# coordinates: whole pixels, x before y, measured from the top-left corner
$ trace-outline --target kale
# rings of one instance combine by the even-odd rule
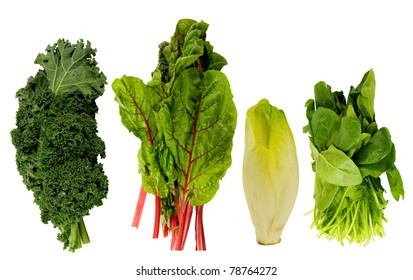
[[[44,67],[34,77],[30,77],[25,87],[17,91],[16,95],[19,105],[16,115],[16,128],[11,131],[12,142],[16,149],[16,160],[17,168],[28,190],[33,192],[35,202],[39,207],[43,224],[50,222],[60,231],[57,237],[69,251],[73,251],[90,242],[83,219],[93,207],[102,205],[108,193],[108,180],[102,165],[98,160],[105,157],[105,142],[98,136],[97,123],[95,117],[98,112],[96,99],[103,94],[106,81],[105,75],[100,71],[94,58],[96,50],[92,49],[89,42],[85,45],[81,39],[74,45],[61,38],[56,44],[47,47],[46,54],[39,54],[35,62]]]

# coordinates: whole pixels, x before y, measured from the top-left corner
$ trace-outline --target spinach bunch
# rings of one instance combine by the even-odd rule
[[[330,86],[322,81],[316,84],[314,88],[314,99],[307,100],[306,107],[306,116],[309,123],[304,128],[304,132],[309,134],[311,154],[313,160],[312,168],[315,173],[314,197],[315,201],[313,226],[319,231],[319,236],[323,235],[330,239],[336,238],[342,245],[345,240],[362,244],[367,244],[377,236],[383,237],[384,233],[383,222],[387,222],[383,212],[388,202],[383,195],[385,191],[381,183],[380,176],[386,173],[392,195],[397,202],[404,194],[402,178],[395,164],[396,154],[389,130],[385,127],[379,128],[376,122],[374,106],[375,92],[375,78],[373,70],[368,70],[357,87],[351,86],[347,101],[342,91],[332,91]]]
[[[152,73],[152,79],[146,84],[139,78],[127,76],[114,80],[112,87],[120,110],[121,120],[125,127],[142,141],[138,154],[139,170],[142,176],[142,185],[132,226],[138,227],[147,192],[155,196],[155,209],[154,238],[158,237],[160,220],[165,236],[172,232],[171,248],[175,250],[183,250],[194,207],[196,212],[195,228],[196,232],[196,250],[206,250],[203,226],[203,206],[213,198],[219,187],[219,182],[223,177],[231,164],[232,139],[235,131],[237,113],[228,79],[220,70],[227,64],[226,59],[214,51],[212,45],[206,39],[208,24],[202,21],[198,22],[190,19],[182,19],[177,23],[175,31],[169,42],[162,42],[159,46],[158,65]]]
[[[76,45],[60,38],[54,45],[47,46],[45,54],[40,53],[34,62],[42,67],[35,76],[29,78],[26,86],[17,91],[16,95],[19,105],[16,115],[16,128],[11,131],[12,142],[16,149],[16,158],[17,168],[28,190],[33,192],[35,203],[40,207],[42,223],[50,222],[59,229],[58,239],[63,243],[64,248],[74,251],[90,241],[83,219],[94,206],[100,206],[108,191],[108,181],[98,157],[105,157],[105,144],[97,134],[97,124],[95,116],[98,111],[96,99],[103,94],[106,81],[105,75],[100,71],[94,58],[96,50],[92,49],[88,41],[86,45],[81,39]]]

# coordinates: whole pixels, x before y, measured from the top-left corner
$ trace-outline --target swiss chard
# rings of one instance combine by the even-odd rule
[[[158,67],[152,72],[152,80],[146,84],[139,78],[127,76],[115,80],[112,85],[120,110],[121,119],[126,128],[141,140],[141,146],[138,154],[139,170],[142,176],[142,186],[132,226],[138,227],[146,193],[155,194],[155,213],[154,238],[158,237],[160,219],[164,235],[172,232],[171,250],[183,250],[194,207],[196,215],[196,250],[206,250],[203,226],[203,206],[213,198],[219,187],[219,182],[225,174],[231,163],[232,140],[236,124],[237,114],[229,83],[225,75],[220,71],[227,61],[214,51],[212,46],[206,39],[207,23],[182,18],[178,23],[170,42],[164,42],[159,45]]]
[[[395,146],[392,141],[389,130],[384,127],[378,128],[375,117],[374,103],[375,95],[375,79],[373,70],[369,70],[364,76],[357,88],[351,87],[347,101],[342,92],[332,92],[330,86],[323,82],[317,83],[314,88],[315,98],[306,102],[306,115],[309,123],[303,130],[309,134],[310,145],[313,162],[313,170],[316,174],[314,193],[315,204],[313,225],[318,229],[320,235],[337,239],[342,243],[346,240],[363,244],[367,244],[376,236],[384,236],[383,224],[386,220],[383,212],[387,204],[380,178],[386,172],[392,196],[397,200],[404,197],[404,192],[402,178],[395,164]]]

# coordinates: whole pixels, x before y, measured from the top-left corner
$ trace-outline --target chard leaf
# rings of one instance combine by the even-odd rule
[[[175,69],[175,75],[179,74],[186,68],[196,62],[200,56],[204,53],[204,40],[201,38],[205,36],[207,26],[206,24],[205,30],[195,29],[188,32],[185,38],[183,47],[182,56],[177,59]]]
[[[384,158],[391,152],[393,145],[389,131],[386,127],[382,127],[374,134],[366,145],[362,147],[359,151],[354,157],[354,162],[359,165],[365,165],[377,163],[381,161]]]
[[[320,153],[317,159],[316,166],[316,172],[318,176],[322,177],[326,181],[332,184],[342,186],[359,185],[362,181],[362,177],[360,173],[359,169],[356,165],[345,153],[333,146],[330,146],[328,150]]]
[[[91,98],[96,98],[104,93],[104,86],[106,83],[106,76],[100,71],[94,58],[96,50],[92,48],[90,42],[85,43],[81,39],[75,45],[66,40],[60,39],[53,45],[49,45],[46,49],[46,54],[39,54],[34,63],[41,65],[45,70],[49,84],[50,90],[56,95],[61,95],[67,93],[81,93],[85,96]]]
[[[378,131],[378,127],[376,122],[368,123],[367,119],[365,117],[364,119],[366,124],[367,124],[363,130],[363,131],[372,135],[373,135]]]
[[[323,107],[319,107],[314,113],[310,123],[311,126],[311,130],[313,134],[314,143],[320,151],[326,150],[331,143],[334,135],[337,133],[340,128],[340,119],[338,115],[333,111]]]
[[[204,69],[213,70],[221,70],[226,64],[227,66],[227,61],[224,57],[217,53],[213,51],[213,46],[207,41],[204,42],[205,50],[207,55],[202,57],[202,65]]]
[[[115,100],[119,105],[119,111],[122,122],[126,128],[136,136],[141,139],[141,146],[138,153],[139,173],[143,176],[142,184],[146,192],[152,194],[156,193],[159,197],[164,198],[168,196],[169,192],[174,189],[173,181],[176,177],[176,171],[174,167],[173,158],[169,151],[162,140],[163,135],[158,131],[162,131],[163,125],[167,125],[171,122],[167,119],[157,122],[157,116],[152,107],[159,106],[160,98],[151,87],[146,86],[141,79],[134,77],[124,75],[121,79],[115,79],[112,85],[113,90],[115,94]]]
[[[202,73],[196,68],[189,68],[180,75],[173,86],[169,109],[173,129],[165,132],[168,147],[172,153],[179,173],[177,181],[180,187],[189,191],[189,199],[192,206],[205,204],[214,196],[218,188],[218,182],[225,174],[231,163],[232,138],[235,130],[237,115],[228,80],[222,72],[211,70]]]
[[[389,170],[386,173],[390,187],[392,195],[397,202],[401,196],[403,200],[404,198],[404,190],[402,178],[396,166],[394,164],[393,167]]]
[[[112,88],[115,94],[115,100],[119,105],[119,111],[122,123],[127,129],[144,142],[148,142],[152,146],[157,133],[156,121],[155,116],[152,110],[152,99],[157,97],[154,94],[150,95],[150,88],[147,87],[141,79],[134,77],[124,75],[121,79],[116,78],[112,84]]]

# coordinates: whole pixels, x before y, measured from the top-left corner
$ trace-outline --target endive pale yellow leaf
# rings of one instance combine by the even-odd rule
[[[281,241],[280,237],[295,203],[298,190],[299,176],[299,171],[295,143],[292,132],[283,111],[270,104],[268,100],[264,99],[247,111],[245,130],[245,146],[243,166],[243,179],[244,191],[252,222],[255,228],[257,243],[264,245],[276,244]]]

